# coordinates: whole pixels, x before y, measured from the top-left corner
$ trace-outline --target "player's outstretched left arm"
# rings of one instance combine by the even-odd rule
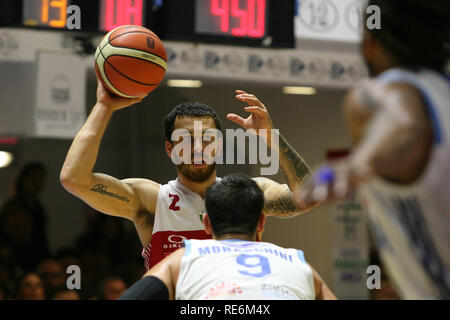
[[[249,104],[244,110],[251,113],[249,117],[245,119],[235,114],[228,114],[226,118],[240,125],[245,129],[254,129],[258,135],[261,129],[265,129],[268,135],[262,136],[266,141],[267,146],[279,154],[279,159],[282,170],[287,180],[287,184],[280,184],[268,178],[262,177],[253,178],[264,192],[265,202],[263,212],[267,215],[282,217],[292,217],[310,210],[318,205],[318,202],[309,203],[294,202],[292,191],[301,189],[311,176],[311,170],[307,164],[295,150],[279,132],[275,130],[271,119],[266,107],[258,98],[241,90],[236,90],[236,99]],[[272,145],[273,141],[278,141],[278,145]],[[275,133],[278,137],[272,137]]]

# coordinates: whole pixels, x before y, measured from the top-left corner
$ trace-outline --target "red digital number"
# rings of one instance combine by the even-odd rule
[[[265,32],[265,10],[266,0],[249,0],[248,4],[249,12],[248,37],[262,37]],[[257,2],[257,6],[256,20],[255,17],[255,5]]]
[[[131,0],[103,0],[104,20],[102,24],[102,29],[106,31],[110,31],[119,26],[124,25],[142,25],[143,7],[143,0],[134,0],[134,2]]]
[[[221,17],[221,19],[220,28],[222,32],[228,32],[229,30],[229,0],[212,0],[211,3],[211,13],[214,15]],[[221,3],[222,5],[219,4]]]
[[[232,35],[239,36],[245,36],[248,34],[247,27],[248,14],[246,10],[239,9],[239,0],[231,0],[231,12],[232,16],[238,18],[240,21],[240,26],[237,28],[233,28],[231,31]]]
[[[235,20],[239,21],[239,25],[231,29],[231,34],[235,36],[244,37],[250,37],[259,38],[265,35],[265,20],[266,0],[248,0],[244,1],[236,0],[211,0],[211,14],[220,17],[220,28],[221,32],[226,33],[230,32],[230,21],[231,17],[236,18]],[[242,3],[247,4],[246,9],[242,9]]]

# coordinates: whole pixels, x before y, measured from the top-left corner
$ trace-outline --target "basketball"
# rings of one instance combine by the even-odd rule
[[[141,97],[156,89],[164,77],[167,66],[167,54],[162,42],[157,35],[145,27],[130,25],[125,25],[116,28],[109,32],[103,39],[97,48],[95,55],[95,71],[105,87],[112,93],[122,97],[131,98]]]

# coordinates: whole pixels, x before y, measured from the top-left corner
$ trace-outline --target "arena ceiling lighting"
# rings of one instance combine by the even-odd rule
[[[316,93],[316,89],[312,87],[294,86],[287,86],[282,88],[283,93],[288,94],[307,95],[313,95]]]
[[[174,79],[172,79],[167,81],[167,85],[170,87],[187,88],[198,88],[202,87],[203,84],[202,81],[196,80],[175,79]]]
[[[0,168],[3,168],[9,166],[13,160],[13,156],[12,153],[4,151],[0,151]]]

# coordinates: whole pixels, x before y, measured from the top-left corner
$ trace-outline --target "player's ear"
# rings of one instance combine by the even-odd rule
[[[210,235],[212,235],[213,234],[211,225],[209,217],[207,213],[203,213],[202,217],[202,221],[205,227],[205,232]]]
[[[171,142],[166,140],[165,143],[165,147],[166,153],[169,157],[170,159],[171,157],[173,146]]]
[[[259,233],[262,233],[264,231],[266,216],[264,213],[261,213],[261,214],[258,221],[256,230],[258,234]]]

